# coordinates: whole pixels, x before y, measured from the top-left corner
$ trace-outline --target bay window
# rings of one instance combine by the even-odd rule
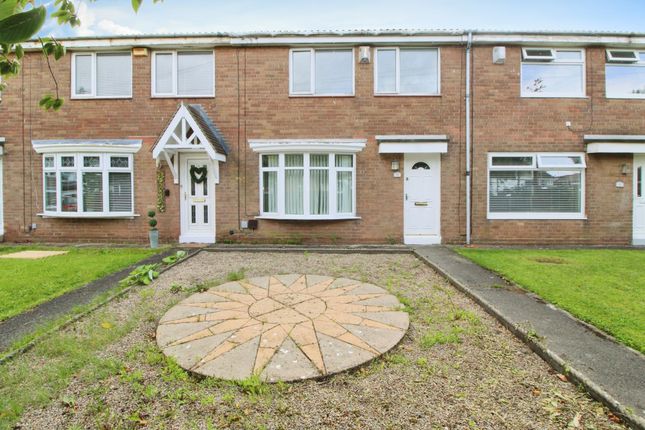
[[[72,58],[72,98],[132,98],[132,60],[130,52],[103,52],[101,53],[73,53]]]
[[[274,218],[297,219],[331,219],[355,217],[355,155],[338,153],[315,153],[295,153],[261,154],[260,172],[261,206],[261,216]]]
[[[584,219],[584,200],[585,192],[584,173],[585,167],[584,154],[576,153],[497,153],[488,155],[488,219]]]
[[[95,153],[48,153],[43,156],[43,185],[44,215],[55,216],[89,217],[112,216],[133,216],[133,157],[129,154]]]

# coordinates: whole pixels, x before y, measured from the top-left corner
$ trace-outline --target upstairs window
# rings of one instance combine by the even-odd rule
[[[133,159],[131,154],[96,153],[48,153],[43,156],[43,183],[44,215],[54,216],[83,217],[133,216]]]
[[[157,97],[215,97],[215,91],[215,68],[213,51],[170,51],[168,52],[155,52],[152,57],[152,96]]]
[[[606,98],[645,98],[645,51],[621,50],[609,49],[607,52],[607,63],[605,67],[606,83]]]
[[[439,95],[439,70],[439,50],[435,48],[376,48],[375,73],[375,94],[384,95]]]
[[[584,154],[576,153],[498,153],[489,155],[488,219],[584,219],[584,173],[585,167]]]
[[[294,49],[290,51],[290,95],[317,96],[350,96],[354,94],[354,54],[352,49]]]
[[[76,53],[72,55],[72,98],[132,98],[132,60],[130,52],[107,52],[105,53]]]
[[[585,97],[585,65],[584,50],[579,49],[522,48],[521,78],[521,97]]]

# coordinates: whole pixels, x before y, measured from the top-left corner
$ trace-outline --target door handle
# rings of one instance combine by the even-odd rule
[[[427,206],[430,204],[427,202],[414,202],[415,206]]]
[[[408,195],[409,194],[405,193],[405,198],[406,202],[408,199]]]

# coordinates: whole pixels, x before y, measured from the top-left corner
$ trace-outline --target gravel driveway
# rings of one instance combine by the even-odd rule
[[[320,254],[203,252],[165,273],[149,287],[139,287],[124,298],[70,327],[61,336],[83,338],[103,328],[127,326],[126,333],[98,353],[98,358],[112,364],[103,373],[85,369],[74,375],[56,397],[39,408],[30,408],[24,411],[19,422],[20,428],[39,429],[98,428],[105,429],[128,428],[202,429],[213,428],[256,429],[399,429],[403,428],[448,429],[599,429],[624,428],[606,409],[557,375],[522,343],[476,305],[412,255]],[[412,322],[408,333],[390,353],[354,371],[342,373],[325,379],[286,384],[265,385],[251,379],[239,385],[187,374],[159,352],[154,339],[157,321],[169,307],[201,288],[229,279],[242,271],[249,277],[275,274],[302,273],[346,277],[376,284],[396,295],[407,307]],[[20,357],[4,371],[11,372],[28,362],[35,372],[48,364],[40,347]],[[109,327],[102,321],[111,320]]]

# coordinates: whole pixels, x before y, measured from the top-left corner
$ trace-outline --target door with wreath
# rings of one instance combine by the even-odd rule
[[[182,165],[182,172],[180,184],[181,196],[181,229],[180,242],[214,243],[215,239],[215,210],[214,206],[215,198],[215,183],[210,161],[206,158],[200,158],[185,156]]]

